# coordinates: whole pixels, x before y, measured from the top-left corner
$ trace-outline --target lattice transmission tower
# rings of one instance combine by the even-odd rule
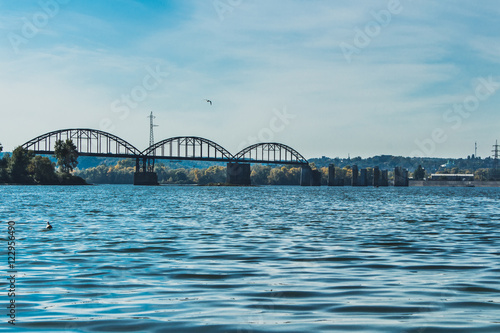
[[[158,127],[158,125],[154,124],[154,119],[157,117],[153,116],[153,112],[151,112],[151,114],[147,117],[150,118],[150,134],[149,145],[150,147],[155,144],[154,139],[154,127]],[[155,159],[153,157],[152,159],[148,158],[148,163],[147,161],[148,166],[147,168],[149,172],[154,172]]]
[[[493,155],[492,157],[494,158],[493,163],[493,177],[496,181],[497,180],[500,178],[498,167],[499,149],[500,145],[498,145],[498,141],[497,139],[495,145],[493,145],[493,151],[492,149]]]
[[[150,116],[147,117],[150,118],[150,133],[149,146],[152,146],[154,143],[154,127],[158,127],[158,125],[154,124],[154,119],[157,117],[153,116],[153,112],[151,112]]]

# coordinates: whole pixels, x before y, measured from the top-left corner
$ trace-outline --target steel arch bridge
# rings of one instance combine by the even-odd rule
[[[103,131],[85,128],[63,129],[46,133],[24,143],[22,147],[37,154],[46,155],[54,154],[55,143],[59,140],[71,139],[76,146],[80,156],[137,158],[137,169],[139,165],[139,159],[143,159],[144,172],[146,168],[146,161],[152,161],[154,167],[154,161],[158,159],[207,161],[239,163],[278,164],[308,165],[308,161],[294,149],[286,145],[278,143],[258,143],[245,148],[235,155],[231,154],[227,149],[212,141],[204,138],[191,136],[169,138],[154,144],[142,151],[119,137]]]
[[[84,156],[119,157],[136,157],[142,155],[141,151],[126,141],[116,136],[106,132],[92,129],[64,129],[47,133],[39,136],[29,141],[22,145],[23,148],[34,151],[35,154],[54,154],[54,149],[56,141],[61,140],[71,139],[76,146],[79,155]]]
[[[258,143],[244,149],[235,155],[235,160],[239,162],[250,163],[264,163],[304,165],[309,163],[301,154],[291,147],[278,143]]]
[[[230,161],[234,160],[234,156],[227,150],[218,144],[210,140],[199,137],[175,137],[173,138],[165,139],[149,147],[141,153],[146,156],[157,159],[191,160],[220,161]]]

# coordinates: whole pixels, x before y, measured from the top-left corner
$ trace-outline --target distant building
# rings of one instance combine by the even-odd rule
[[[455,163],[454,162],[449,160],[447,163],[440,166],[442,168],[450,169],[454,167],[455,165]]]
[[[428,180],[435,181],[473,181],[474,179],[474,174],[432,174]]]

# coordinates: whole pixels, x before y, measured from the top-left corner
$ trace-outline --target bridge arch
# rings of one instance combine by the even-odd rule
[[[286,145],[279,143],[258,143],[245,148],[235,155],[233,156],[237,162],[263,163],[286,164],[307,165],[308,161],[296,150]]]
[[[76,146],[79,155],[84,156],[130,157],[138,157],[142,155],[141,151],[126,141],[112,134],[100,130],[80,128],[74,129],[65,129],[49,132],[39,136],[23,144],[23,148],[34,151],[37,154],[54,154],[54,149],[56,141],[61,140],[71,139]]]
[[[151,146],[141,153],[146,157],[151,157],[157,159],[192,160],[223,161],[230,161],[234,159],[234,156],[227,150],[218,144],[210,140],[203,138],[190,136],[188,137],[175,137],[163,140]]]

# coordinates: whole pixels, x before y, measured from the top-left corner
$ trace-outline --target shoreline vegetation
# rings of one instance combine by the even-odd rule
[[[11,154],[4,154],[0,161],[0,185],[77,185],[100,184],[132,184],[136,165],[134,159],[116,159],[112,160],[94,157],[81,157],[82,163],[86,168],[78,169],[78,155],[77,148],[71,140],[60,141],[56,143],[54,156],[40,156],[18,146]],[[358,157],[345,159],[325,157],[310,159],[311,168],[321,171],[321,185],[326,185],[328,181],[328,165],[335,164],[335,178],[343,179],[349,185],[352,177],[352,166],[356,165],[360,168],[366,168],[368,181],[373,178],[373,166],[388,170],[389,181],[394,179],[394,166],[400,166],[409,170],[410,180],[423,181],[433,173],[452,174],[474,174],[475,182],[485,182],[499,180],[493,168],[494,162],[492,158],[481,159],[473,156],[466,159],[410,158],[387,155],[382,155],[365,159]],[[159,184],[184,185],[226,186],[226,167],[218,163],[214,165],[201,162],[184,165],[177,162],[157,163],[155,167]],[[255,164],[251,166],[251,185],[296,185],[300,183],[301,168],[296,166],[274,166]]]
[[[177,167],[173,168],[166,164],[159,163],[154,167],[158,177],[159,185],[189,185],[222,186],[226,183],[226,166],[214,165],[207,168],[189,168]],[[82,177],[89,183],[102,184],[133,184],[133,175],[135,171],[135,161],[129,160],[120,160],[113,165],[102,164],[95,167],[75,171],[75,175]],[[298,185],[300,181],[301,168],[292,166],[270,166],[257,164],[251,166],[251,181],[253,185]],[[459,173],[466,173],[475,174],[475,181],[491,181],[493,172],[487,168],[481,168],[473,170],[455,167],[449,168],[443,167],[435,172],[444,174]],[[343,178],[348,185],[352,177],[352,165],[341,167],[335,166],[335,178]],[[431,173],[418,165],[410,173],[411,178],[415,180],[422,180],[428,178]],[[319,166],[312,162],[311,167],[320,171],[322,185],[326,185],[328,180],[328,166]],[[389,171],[389,180],[393,180],[394,176],[392,165],[385,166]],[[373,175],[373,168],[367,167],[367,174],[369,182]]]
[[[0,161],[0,185],[88,185],[85,179],[73,174],[75,168],[78,163],[77,161],[78,155],[76,147],[71,140],[62,141],[60,140],[56,142],[54,157],[57,159],[57,163],[52,162],[48,157],[36,155],[20,146],[15,149],[11,154],[4,154]],[[56,171],[56,164],[58,167]]]

